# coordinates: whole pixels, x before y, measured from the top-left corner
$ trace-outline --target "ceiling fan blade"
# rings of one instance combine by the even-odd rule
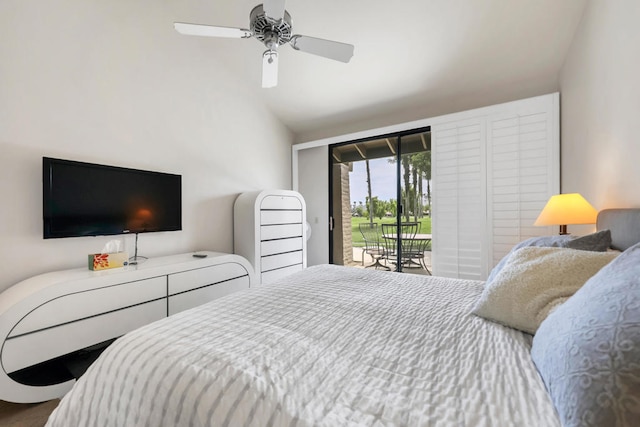
[[[283,19],[285,11],[285,0],[264,0],[263,4],[263,8],[265,13],[267,17],[274,19],[276,21]]]
[[[263,55],[262,85],[263,88],[269,88],[277,86],[278,80],[278,55],[276,51],[272,50],[266,50]]]
[[[252,32],[245,29],[226,27],[206,25],[186,23],[174,22],[174,28],[181,34],[186,35],[190,35],[212,37],[241,38],[248,38],[253,36]]]
[[[295,49],[327,58],[346,63],[349,62],[354,53],[354,46],[349,44],[301,35],[293,35],[290,41],[291,46]]]

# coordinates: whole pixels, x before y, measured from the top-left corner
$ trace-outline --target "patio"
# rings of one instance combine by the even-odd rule
[[[362,264],[364,248],[358,247],[353,247],[353,260],[347,265],[349,266],[359,268],[367,268],[365,267],[374,263],[373,259],[369,254],[364,253],[364,265]],[[402,272],[406,273],[428,275],[429,273],[424,269],[419,266],[414,267],[409,267],[411,268],[404,267]],[[424,260],[430,271],[431,269],[431,251],[424,251]],[[384,260],[381,260],[382,263],[385,264]],[[393,264],[389,266],[393,268]]]

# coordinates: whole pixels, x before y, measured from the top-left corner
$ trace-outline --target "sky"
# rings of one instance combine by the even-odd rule
[[[379,159],[369,160],[372,185],[372,197],[377,196],[380,200],[387,201],[391,199],[396,199],[396,163],[389,163],[389,158],[383,158]],[[365,161],[353,162],[353,170],[350,174],[350,190],[351,204],[355,201],[358,205],[360,202],[365,203],[367,195],[366,169],[366,165]],[[427,192],[427,181],[423,179],[423,192]]]
[[[369,160],[372,185],[372,196],[377,196],[381,200],[387,201],[391,199],[396,199],[396,164],[389,163],[387,158]],[[353,162],[353,170],[350,174],[350,193],[352,202],[360,202],[365,203],[367,195],[366,168],[365,161]]]

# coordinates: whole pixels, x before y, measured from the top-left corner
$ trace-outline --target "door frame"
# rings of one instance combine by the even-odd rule
[[[328,232],[329,248],[328,260],[330,264],[334,264],[334,232],[335,221],[333,215],[333,198],[334,194],[333,183],[333,155],[332,151],[334,148],[349,145],[356,145],[364,142],[382,139],[395,139],[397,148],[395,156],[396,162],[396,199],[397,203],[396,216],[396,224],[401,224],[404,207],[401,202],[402,198],[401,160],[402,156],[402,138],[411,135],[429,132],[431,131],[431,126],[427,125],[421,127],[402,130],[380,135],[374,135],[357,139],[328,144],[327,158],[328,178],[328,208],[329,228]],[[401,259],[401,231],[399,227],[397,238],[399,243],[397,246],[397,260]],[[395,271],[402,272],[402,264],[398,263]]]

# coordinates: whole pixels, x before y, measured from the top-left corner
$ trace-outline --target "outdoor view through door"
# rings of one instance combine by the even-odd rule
[[[330,204],[332,224],[330,236],[330,259],[332,263],[354,267],[382,269],[421,274],[430,274],[431,258],[431,143],[430,132],[428,128],[334,145],[329,148],[331,171]]]

